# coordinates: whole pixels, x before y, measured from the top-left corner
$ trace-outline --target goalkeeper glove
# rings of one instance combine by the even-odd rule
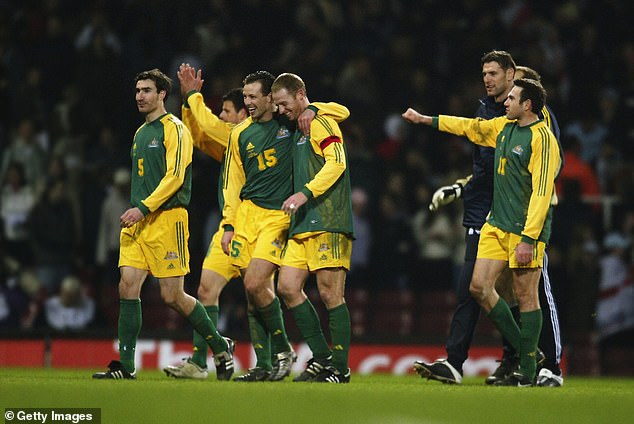
[[[440,187],[433,195],[432,200],[429,206],[430,211],[435,211],[440,207],[451,203],[456,199],[461,197],[463,193],[463,189],[466,184],[471,178],[471,176],[463,179],[457,180],[453,185]]]

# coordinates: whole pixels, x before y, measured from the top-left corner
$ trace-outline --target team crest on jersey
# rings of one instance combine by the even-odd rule
[[[278,130],[276,137],[276,139],[279,139],[289,137],[290,133],[289,129],[283,126]]]
[[[296,144],[298,145],[302,145],[308,142],[310,138],[310,134],[303,134],[299,139]]]
[[[318,249],[319,252],[328,251],[329,249],[329,248],[328,244],[324,243],[321,243]]]
[[[159,141],[155,138],[153,138],[150,143],[149,142],[148,148],[157,148],[159,145]]]
[[[283,247],[283,242],[279,239],[276,238],[271,244],[277,248],[280,249],[284,248]]]
[[[523,149],[521,145],[516,145],[512,150],[512,152],[518,155],[521,155],[523,153]]]
[[[178,254],[176,252],[168,251],[165,256],[164,259],[165,260],[175,260],[179,258]]]

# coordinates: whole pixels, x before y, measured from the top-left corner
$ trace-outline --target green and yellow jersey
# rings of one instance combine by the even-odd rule
[[[190,132],[178,118],[168,112],[150,123],[145,123],[136,131],[131,150],[132,165],[131,188],[131,205],[140,209],[145,215],[158,209],[164,210],[176,207],[186,207],[189,203],[191,195],[191,170],[193,143]]]
[[[221,167],[218,182],[217,191],[219,208],[221,212],[224,207],[224,196],[223,192],[225,167],[224,157],[228,144],[231,131],[235,125],[224,121],[214,114],[211,109],[206,106],[204,99],[201,93],[196,91],[190,91],[182,107],[182,117],[185,124],[190,130],[193,140],[194,146],[221,163]],[[219,224],[224,226],[224,221]]]
[[[344,233],[353,236],[350,180],[345,148],[341,131],[338,124],[331,118],[327,116],[318,116],[312,121],[309,135],[305,135],[298,131],[294,134],[293,169],[294,192],[304,192],[308,199],[307,203],[303,206],[292,216],[289,237],[301,238],[320,232],[329,232]]]
[[[495,147],[495,168],[493,202],[487,221],[500,229],[522,236],[522,240],[534,244],[535,239],[548,243],[552,218],[552,199],[554,195],[554,183],[562,164],[558,142],[546,123],[541,119],[532,124],[523,127],[518,125],[517,121],[502,117],[486,120],[479,118],[472,119],[447,116],[440,116],[433,119],[433,125],[442,131],[465,136],[474,143],[485,146]]]
[[[226,225],[233,226],[235,222],[236,211],[240,201],[248,199],[261,208],[279,210],[284,200],[293,193],[292,174],[292,154],[295,125],[283,117],[277,116],[269,122],[254,122],[251,117],[233,127],[229,140],[229,146],[225,154],[224,184],[223,189],[224,198],[223,219]],[[328,115],[338,120],[346,119],[349,115],[348,109],[335,103],[314,103],[318,116]]]

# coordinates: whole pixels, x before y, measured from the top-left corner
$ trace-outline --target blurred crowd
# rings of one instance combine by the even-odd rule
[[[559,204],[555,213],[549,265],[565,338],[597,332],[602,339],[634,340],[634,295],[632,267],[634,224],[634,41],[631,23],[634,17],[628,2],[615,0],[544,2],[467,0],[452,2],[393,0],[243,0],[140,1],[136,0],[0,0],[0,166],[2,239],[0,245],[0,328],[46,328],[62,330],[113,326],[116,312],[118,217],[128,204],[129,150],[134,130],[143,122],[134,104],[133,78],[137,72],[158,67],[175,79],[178,64],[185,62],[203,70],[205,102],[217,111],[221,96],[251,71],[296,72],[306,81],[310,100],[337,101],[349,107],[352,116],[342,125],[349,155],[356,234],[348,286],[370,305],[379,292],[406,293],[408,299],[451,290],[462,259],[464,231],[461,225],[461,202],[430,212],[427,207],[435,189],[471,173],[471,146],[462,139],[407,125],[399,116],[408,106],[429,114],[473,115],[484,92],[479,58],[490,49],[511,51],[517,63],[539,71],[561,128],[566,165],[558,183]],[[196,151],[190,219],[191,273],[187,291],[195,295],[202,260],[219,215],[216,194],[217,163]],[[221,299],[222,331],[246,327],[239,283]],[[181,114],[177,82],[167,103],[169,112]],[[179,329],[178,317],[169,318],[165,307],[157,325]],[[356,330],[358,336],[373,332],[371,325]]]

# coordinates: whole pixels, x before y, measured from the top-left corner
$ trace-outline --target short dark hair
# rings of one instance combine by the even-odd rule
[[[234,88],[222,96],[222,101],[230,101],[234,106],[236,112],[238,112],[242,109],[246,111],[246,107],[244,103],[243,88]]]
[[[481,56],[481,65],[491,62],[496,62],[500,65],[502,69],[506,70],[511,69],[516,70],[516,65],[513,58],[511,54],[505,51],[501,50],[493,50]]]
[[[283,73],[278,76],[275,80],[272,86],[272,91],[277,91],[282,89],[286,89],[289,94],[295,96],[299,90],[303,90],[306,95],[306,87],[304,81],[298,75],[291,73]]]
[[[539,114],[544,106],[546,101],[546,91],[541,84],[541,83],[535,80],[527,78],[520,78],[514,82],[515,86],[522,88],[519,101],[523,102],[530,99],[532,103],[531,111],[537,114]]]
[[[166,92],[164,100],[167,100],[172,86],[172,79],[165,74],[157,68],[155,68],[150,70],[141,72],[136,75],[134,80],[135,84],[141,80],[150,80],[154,81],[158,92],[162,91]]]
[[[257,71],[247,75],[243,81],[243,85],[251,84],[257,82],[261,83],[262,94],[266,95],[270,94],[272,84],[275,79],[274,75],[267,71]]]
[[[517,66],[516,68],[516,72],[519,71],[523,73],[523,78],[533,79],[534,80],[540,82],[541,80],[541,75],[535,70],[529,67],[525,66]]]

